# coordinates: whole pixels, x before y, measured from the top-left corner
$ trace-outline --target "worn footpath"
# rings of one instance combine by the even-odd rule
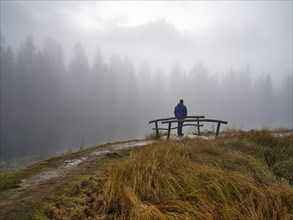
[[[46,167],[36,174],[23,179],[18,187],[0,192],[0,219],[17,219],[20,213],[26,213],[30,209],[36,209],[38,205],[44,204],[54,192],[66,184],[70,180],[80,175],[84,175],[93,173],[98,165],[99,161],[103,158],[114,156],[119,154],[119,153],[132,148],[139,147],[152,143],[152,141],[138,140],[113,144],[108,144],[88,151],[84,154],[79,154],[76,158],[66,159],[61,158],[56,167]]]

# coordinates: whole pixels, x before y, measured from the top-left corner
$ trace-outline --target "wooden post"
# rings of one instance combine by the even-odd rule
[[[168,132],[167,139],[171,138],[170,137],[171,126],[172,122],[169,122],[168,125]]]
[[[160,135],[159,135],[158,122],[156,120],[155,124],[156,132],[156,138],[159,139]]]
[[[217,125],[216,136],[218,136],[220,128],[221,121],[220,123],[219,121]]]
[[[200,129],[199,120],[197,120],[198,135],[200,136]]]

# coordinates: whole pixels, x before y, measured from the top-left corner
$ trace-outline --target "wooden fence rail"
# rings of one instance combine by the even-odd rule
[[[220,120],[212,119],[205,119],[205,116],[187,116],[187,118],[182,120],[178,120],[174,117],[165,118],[153,120],[148,123],[155,123],[155,128],[152,129],[155,130],[156,130],[156,137],[159,138],[159,130],[166,130],[168,131],[167,138],[168,140],[170,137],[170,133],[172,129],[177,129],[177,127],[172,127],[172,123],[178,123],[179,121],[184,122],[183,126],[196,126],[198,130],[198,135],[200,135],[200,127],[204,125],[199,123],[208,122],[212,122],[217,123],[217,127],[215,136],[218,136],[220,129],[220,125],[223,124],[229,124],[227,123],[229,122]],[[158,122],[160,122],[163,124],[168,124],[168,127],[166,128],[161,128],[158,126]],[[194,122],[197,124],[192,124],[190,123]]]
[[[154,123],[155,123],[155,128],[153,128],[151,129],[156,131],[156,138],[159,138],[160,134],[159,136],[159,130],[168,130],[168,128],[162,128],[158,126],[158,123],[161,122],[166,122],[174,120],[178,121],[177,120],[175,117],[169,117],[167,118],[163,118],[150,121],[149,120],[149,124]],[[196,123],[198,124],[186,124],[182,126],[196,126],[198,130],[198,135],[200,135],[200,127],[204,125],[199,124],[199,122]],[[205,116],[187,116],[186,119],[201,119],[205,118]],[[172,127],[174,128],[170,128],[173,129],[177,129],[177,127]]]

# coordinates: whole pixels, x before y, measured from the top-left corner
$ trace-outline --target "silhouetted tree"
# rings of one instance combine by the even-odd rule
[[[1,81],[0,90],[0,96],[1,94],[0,101],[1,101],[0,106],[0,113],[1,111],[0,118],[1,123],[0,131],[1,129],[0,146],[0,158],[3,158],[3,155],[7,155],[9,151],[14,151],[17,145],[17,137],[15,137],[15,126],[17,122],[18,112],[17,107],[18,107],[16,97],[16,85],[15,64],[14,55],[12,49],[8,46],[7,48],[1,35],[1,47],[0,62],[1,60],[0,67],[0,78],[1,76],[0,83]]]
[[[18,91],[18,101],[21,108],[32,109],[36,103],[33,97],[39,91],[36,91],[35,85],[34,81],[37,74],[37,59],[38,55],[37,46],[35,45],[32,37],[28,36],[25,41],[21,46],[18,52],[16,61],[17,75],[18,83],[17,81]]]
[[[254,114],[258,117],[255,120],[259,126],[264,126],[268,127],[270,125],[271,121],[272,114],[274,93],[270,75],[266,74],[265,76],[261,75],[261,76],[257,78],[253,86],[253,102],[255,107],[254,110]]]
[[[147,62],[143,62],[139,69],[138,70],[138,75],[137,73],[138,80],[139,96],[140,110],[138,111],[142,112],[149,108],[151,106],[152,106],[153,99],[156,99],[156,91],[153,90],[152,83],[151,69],[149,64]],[[146,121],[150,118],[149,112],[145,112],[142,116],[142,120]],[[158,93],[161,91],[157,91]]]
[[[69,72],[75,79],[80,81],[80,83],[85,82],[86,82],[88,76],[90,71],[89,72],[90,69],[88,59],[86,53],[84,49],[80,43],[76,43],[74,46],[73,51],[73,55],[70,61],[69,66]]]
[[[199,62],[199,63],[193,66],[189,74],[189,79],[186,83],[186,88],[188,88],[187,96],[188,96],[191,103],[189,104],[191,105],[189,109],[195,109],[196,114],[209,114],[206,112],[212,110],[210,106],[213,102],[213,98],[215,95],[213,91],[214,87],[214,86],[209,80],[209,73],[208,71],[202,62]]]
[[[122,66],[121,73],[120,73],[122,77],[120,78],[121,82],[121,90],[123,94],[124,92],[124,97],[123,99],[125,102],[127,106],[127,110],[133,113],[133,107],[137,108],[138,107],[137,103],[138,99],[138,88],[136,76],[134,67],[131,61],[128,57],[125,57],[122,61]],[[132,107],[129,106],[130,102],[132,105]]]
[[[6,110],[11,111],[15,108],[16,88],[16,84],[15,65],[15,59],[14,54],[11,48],[9,47],[6,48],[1,46],[1,98],[1,109],[5,107]]]
[[[223,78],[220,84],[219,97],[219,106],[223,113],[224,117],[228,118],[232,122],[232,126],[244,126],[250,123],[249,121],[253,121],[254,114],[252,114],[253,110],[252,104],[253,106],[252,93],[252,80],[250,76],[250,72],[249,67],[243,70],[237,72],[231,67],[229,71]],[[241,117],[238,116],[241,115]]]
[[[99,47],[96,52],[94,57],[92,69],[92,73],[89,81],[89,85],[91,89],[90,94],[92,102],[93,105],[98,106],[98,107],[101,111],[104,103],[106,102],[105,97],[105,92],[107,88],[107,73],[108,75],[107,65],[104,61],[102,53]]]
[[[275,97],[276,97],[276,99],[274,103],[275,109],[274,107],[275,112],[274,117],[276,119],[275,122],[279,127],[287,127],[293,129],[293,82],[292,73],[286,76],[283,80],[282,84],[278,92]]]
[[[74,103],[74,108],[79,112],[85,110],[89,95],[88,81],[90,72],[90,68],[87,56],[81,44],[80,43],[76,43],[73,49],[73,55],[69,63],[68,69],[69,77],[69,96],[72,103]]]
[[[179,63],[174,63],[171,68],[170,75],[168,91],[168,94],[170,98],[168,105],[170,106],[174,105],[174,102],[176,102],[180,99],[186,96],[187,92],[186,88],[184,84],[186,82],[185,79],[185,77],[182,68]]]
[[[158,69],[155,74],[153,78],[151,93],[152,94],[151,103],[149,107],[146,109],[149,109],[152,120],[154,118],[166,117],[166,115],[173,115],[173,105],[172,101],[174,100],[174,97],[171,97],[168,90],[169,89],[168,80],[168,79],[160,69]]]

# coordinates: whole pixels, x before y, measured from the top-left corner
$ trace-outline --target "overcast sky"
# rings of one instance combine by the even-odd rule
[[[129,56],[138,67],[143,61],[148,61],[154,69],[160,68],[166,70],[175,62],[179,62],[188,72],[193,64],[201,61],[205,64],[212,74],[226,72],[231,66],[238,70],[249,66],[254,74],[270,73],[276,82],[280,75],[292,74],[292,1],[162,1],[15,1],[1,1],[1,33],[4,37],[6,44],[11,45],[16,51],[27,35],[32,35],[37,44],[41,45],[46,37],[50,37],[59,41],[63,46],[67,57],[69,58],[74,44],[78,41],[84,46],[90,59],[99,45],[107,61],[114,52],[124,56]]]

